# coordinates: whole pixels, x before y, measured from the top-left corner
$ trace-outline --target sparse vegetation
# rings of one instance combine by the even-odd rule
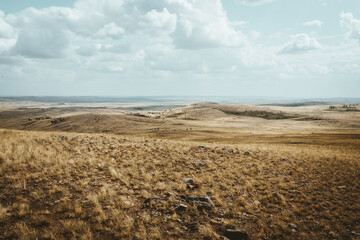
[[[291,115],[286,113],[278,113],[263,111],[234,111],[221,109],[224,113],[232,115],[240,116],[257,117],[267,119],[288,119],[300,117],[299,115],[294,115],[296,114]]]
[[[359,185],[360,179],[359,145],[354,144],[355,139],[343,140],[339,138],[340,145],[320,145],[256,144],[226,145],[219,143],[200,144],[195,142],[163,140],[144,137],[127,137],[104,134],[59,133],[0,130],[0,170],[2,177],[0,184],[0,237],[7,239],[173,239],[219,239],[227,233],[225,229],[245,229],[250,239],[356,239],[360,231],[360,196]],[[201,202],[203,198],[198,196],[208,196],[215,206]],[[184,183],[183,178],[192,178],[191,187]]]

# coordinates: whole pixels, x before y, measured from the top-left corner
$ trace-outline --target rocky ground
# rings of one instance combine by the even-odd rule
[[[126,137],[107,134],[86,134],[0,130],[0,239],[286,239],[360,239],[360,160],[360,149],[351,139],[348,144],[317,145],[305,144],[292,145],[278,144],[243,144],[231,145],[165,140],[143,137]]]

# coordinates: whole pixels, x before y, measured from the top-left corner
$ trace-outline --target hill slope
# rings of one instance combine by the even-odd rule
[[[360,187],[360,149],[352,144],[344,146],[325,146],[269,144],[243,145],[201,144],[193,142],[162,140],[143,137],[126,137],[106,134],[55,133],[0,130],[0,239],[160,239],[219,239],[237,229],[242,229],[241,233],[251,239],[327,239],[331,238],[350,239],[359,237]]]

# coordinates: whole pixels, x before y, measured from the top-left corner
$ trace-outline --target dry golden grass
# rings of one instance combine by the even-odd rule
[[[247,231],[250,239],[357,239],[360,235],[360,147],[352,140],[339,139],[339,143],[319,145],[295,144],[225,144],[163,140],[144,137],[127,137],[104,134],[56,133],[0,130],[0,239],[221,239],[226,229],[241,227]],[[212,209],[190,204],[185,198],[207,195],[216,206]],[[188,188],[183,181],[184,176],[193,178],[196,186]],[[179,211],[179,204],[187,205]]]

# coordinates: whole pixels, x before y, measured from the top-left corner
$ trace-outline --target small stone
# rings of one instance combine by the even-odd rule
[[[248,235],[247,231],[246,231],[242,229],[234,229],[236,230],[231,229],[227,229],[225,233],[225,237],[231,240],[244,240],[248,239]]]
[[[347,187],[345,186],[338,186],[338,189],[345,189]]]
[[[213,206],[210,204],[206,202],[196,201],[194,201],[192,202],[194,206],[195,206],[200,210],[202,209],[209,210],[213,209]]]
[[[231,148],[226,148],[224,151],[224,153],[231,154],[233,153],[233,149]]]
[[[187,188],[191,190],[195,188],[198,188],[198,184],[196,184],[193,178],[183,178],[182,180],[187,186]]]
[[[297,229],[297,225],[293,223],[290,223],[289,225],[290,227],[295,229],[296,227]]]
[[[192,197],[191,200],[192,205],[194,205],[199,209],[203,209],[210,210],[214,208],[215,206],[215,205],[212,201],[208,196],[198,196],[196,197]]]
[[[156,201],[157,202],[161,201],[161,197],[159,196],[153,196],[155,197],[151,197],[146,199],[145,200],[143,204],[143,208],[149,207],[150,206],[150,202],[152,201]]]
[[[184,204],[182,204],[180,203],[176,208],[175,210],[178,211],[185,211],[186,210],[188,206]]]
[[[183,183],[193,185],[195,182],[193,178],[184,178],[182,179]]]
[[[247,151],[245,152],[244,153],[245,156],[250,156],[252,154],[248,151]]]
[[[180,198],[185,201],[189,204],[193,206],[195,206],[199,209],[203,209],[210,210],[214,208],[215,206],[215,205],[208,196],[193,196],[193,197],[185,195],[179,195],[179,199]]]
[[[223,222],[225,220],[222,218],[215,218],[215,220],[219,223]]]
[[[46,210],[42,213],[45,215],[49,215],[51,212],[48,210]]]
[[[279,199],[281,199],[281,195],[278,193],[273,193],[273,197]]]
[[[171,197],[175,197],[177,196],[173,193],[169,192],[164,195],[168,198]]]

